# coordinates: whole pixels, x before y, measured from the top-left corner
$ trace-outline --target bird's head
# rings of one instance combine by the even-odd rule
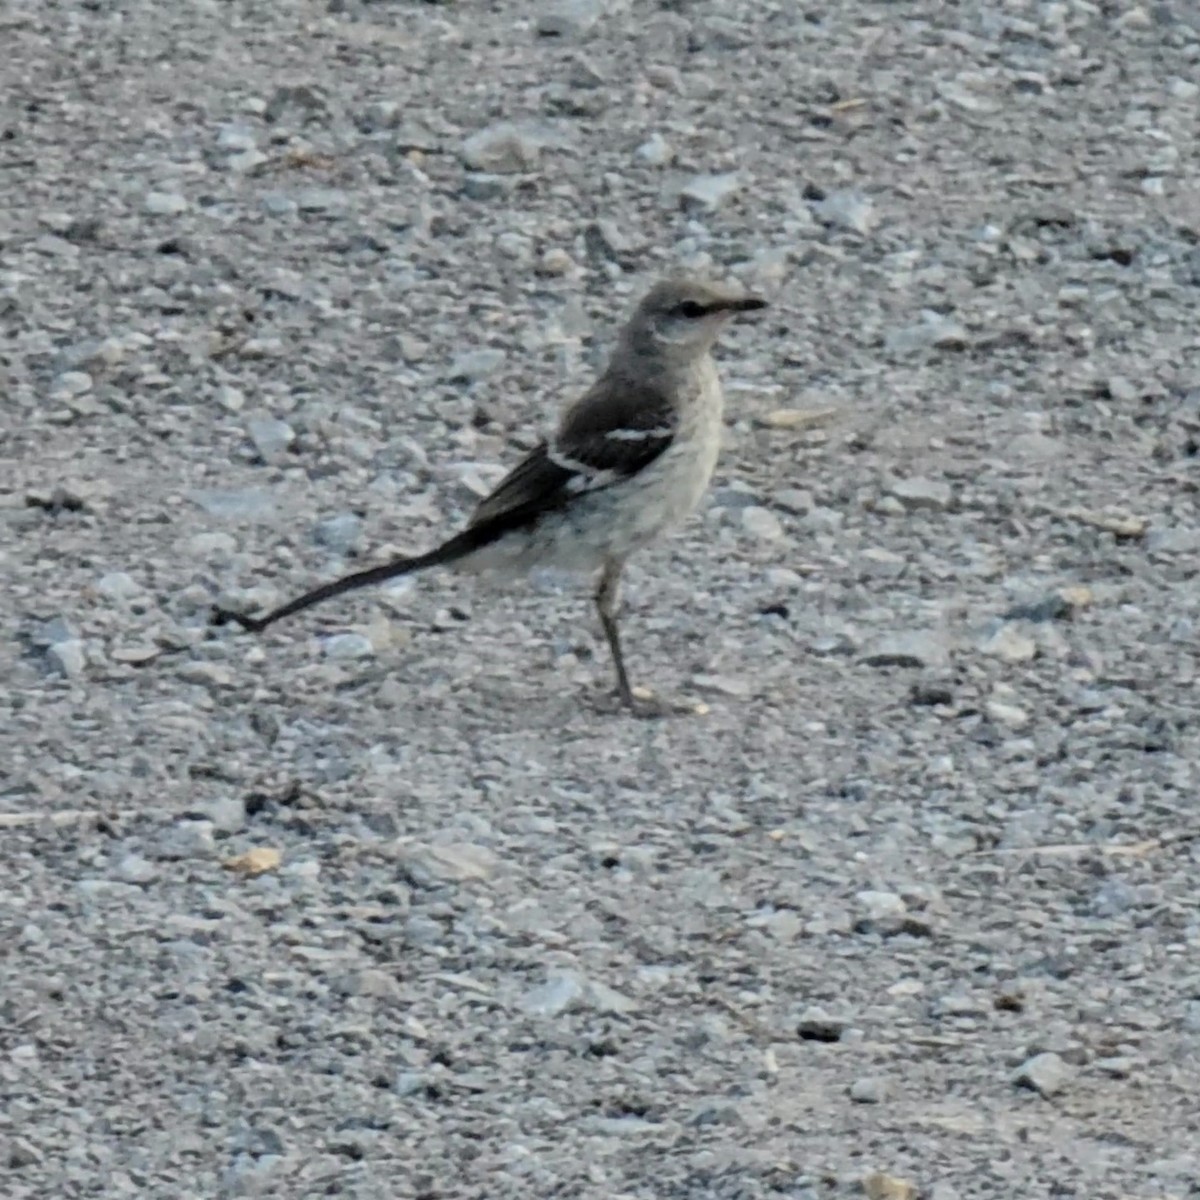
[[[766,301],[741,289],[706,281],[678,279],[667,279],[656,284],[641,301],[626,330],[626,337],[632,348],[641,353],[652,353],[676,362],[688,362],[707,353],[727,324],[739,314],[766,308]]]

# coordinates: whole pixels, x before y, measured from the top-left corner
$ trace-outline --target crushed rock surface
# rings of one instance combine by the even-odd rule
[[[1197,710],[1200,178],[1195,152],[1200,15],[1191,3],[623,3],[12,2],[0,13],[0,879],[0,1190],[5,1196],[483,1198],[1180,1197],[1200,1189],[1200,946]],[[549,579],[492,593],[435,576],[342,599],[254,639],[205,623],[213,601],[267,605],[334,574],[430,545],[459,521],[590,375],[646,282],[678,265],[743,279],[774,303],[727,338],[728,441],[707,509],[630,569],[623,635],[637,682],[706,703],[706,716],[642,723],[593,704],[611,669],[584,590]]]

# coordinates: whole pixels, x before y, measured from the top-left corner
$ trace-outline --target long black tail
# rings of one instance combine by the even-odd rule
[[[493,531],[475,526],[467,528],[440,546],[422,555],[397,560],[347,575],[310,591],[257,618],[215,606],[210,622],[218,627],[233,621],[247,631],[258,633],[282,619],[349,591],[377,584],[434,566],[452,563],[468,555],[494,538]]]

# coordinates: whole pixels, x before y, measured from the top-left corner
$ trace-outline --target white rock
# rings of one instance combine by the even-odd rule
[[[93,388],[93,380],[90,374],[82,371],[68,371],[59,375],[53,380],[50,390],[51,398],[58,400],[68,400],[87,393]]]
[[[162,216],[178,215],[186,211],[189,207],[188,199],[177,193],[153,191],[144,196],[143,211],[149,215]]]
[[[268,464],[275,464],[283,458],[295,440],[295,433],[292,427],[285,421],[270,416],[251,419],[247,424],[247,433],[261,458]]]
[[[815,213],[820,220],[830,225],[863,235],[867,234],[878,224],[872,200],[857,191],[833,191],[815,206]]]
[[[1037,646],[1034,640],[1010,624],[1005,624],[992,635],[984,640],[979,647],[982,653],[1012,663],[1021,663],[1033,660],[1037,655]]]
[[[697,207],[709,210],[716,210],[742,187],[742,179],[738,172],[701,175],[693,177],[684,184],[680,192],[681,201],[685,207]]]
[[[639,145],[635,151],[635,158],[646,165],[653,167],[663,167],[670,163],[674,156],[673,152],[668,142],[658,133],[654,133],[644,142]]]
[[[470,170],[500,174],[524,173],[534,170],[538,164],[542,147],[541,141],[528,131],[508,122],[501,122],[477,132],[465,141],[462,148],[462,158]]]
[[[890,488],[891,495],[898,499],[906,508],[912,510],[924,508],[941,510],[948,507],[952,499],[952,488],[945,482],[918,477],[896,481]]]
[[[369,637],[362,634],[350,632],[334,635],[324,640],[323,647],[326,657],[335,660],[360,660],[374,657],[375,649]]]
[[[741,522],[744,530],[753,537],[769,541],[778,540],[783,537],[783,527],[777,516],[768,509],[762,506],[753,505],[741,509]]]
[[[143,587],[127,573],[120,571],[106,573],[97,581],[96,588],[98,593],[112,600],[127,601],[144,593]]]
[[[1025,710],[1017,706],[997,700],[989,700],[986,705],[986,711],[989,718],[998,723],[1015,730],[1023,729],[1029,722],[1029,715]]]
[[[51,645],[47,651],[47,655],[65,677],[78,680],[84,673],[87,663],[87,657],[83,641],[75,637]]]
[[[1017,1085],[1036,1091],[1044,1097],[1051,1097],[1061,1092],[1068,1084],[1073,1076],[1072,1068],[1056,1053],[1041,1053],[1027,1060],[1015,1073],[1013,1080]]]

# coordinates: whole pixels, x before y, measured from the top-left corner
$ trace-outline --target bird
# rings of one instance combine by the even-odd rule
[[[353,590],[440,566],[464,573],[523,575],[538,567],[588,574],[595,580],[593,599],[614,666],[618,706],[638,716],[658,716],[680,708],[630,684],[618,623],[622,573],[629,558],[683,523],[698,507],[716,467],[723,426],[723,393],[712,351],[723,330],[738,316],[767,308],[767,300],[738,286],[704,279],[671,276],[659,280],[646,292],[619,333],[607,365],[592,386],[563,410],[555,429],[535,445],[478,504],[465,526],[433,549],[349,574],[317,587],[258,617],[214,605],[210,621],[217,626],[231,622],[258,634],[282,619]]]

